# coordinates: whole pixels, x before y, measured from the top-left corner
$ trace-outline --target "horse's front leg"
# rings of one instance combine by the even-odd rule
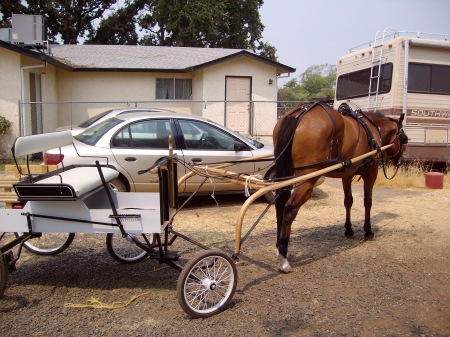
[[[369,167],[366,171],[363,176],[364,184],[364,197],[365,219],[364,226],[365,236],[365,240],[369,240],[374,238],[374,234],[371,229],[371,215],[373,188],[377,177],[378,171],[378,167],[375,165]]]
[[[284,207],[281,225],[278,223],[277,243],[279,264],[278,265],[278,270],[284,273],[288,273],[292,271],[292,268],[287,258],[289,241],[290,237],[292,223],[295,219],[301,206],[310,198],[315,181],[311,183],[307,182],[295,188],[290,197],[285,204]]]
[[[291,194],[290,188],[283,188],[277,192],[278,194],[275,204],[276,211],[277,225],[277,235],[276,246],[278,252],[280,235],[282,226],[283,224],[283,218],[285,206],[290,198]]]
[[[354,233],[353,228],[352,230],[351,215],[351,208],[353,204],[352,187],[351,189],[352,180],[349,178],[344,178],[343,177],[342,182],[344,193],[344,204],[346,211],[346,218],[344,228],[345,226],[345,236],[350,238],[353,237]]]

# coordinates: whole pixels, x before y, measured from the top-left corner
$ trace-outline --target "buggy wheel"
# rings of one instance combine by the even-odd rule
[[[189,261],[182,270],[177,283],[177,299],[182,309],[193,318],[204,318],[209,317],[223,310],[232,298],[235,292],[238,279],[236,266],[233,260],[223,252],[216,250],[209,250],[202,252]]]
[[[7,265],[6,258],[2,253],[0,256],[0,298],[2,297],[5,291],[7,283],[8,277],[8,270]]]
[[[51,255],[56,255],[62,252],[68,248],[73,241],[76,233],[41,233],[40,237],[33,238],[25,242],[24,242],[23,246],[29,251],[37,255],[42,255],[46,256]],[[17,238],[24,234],[19,232],[14,234]]]
[[[137,235],[127,234],[127,238],[123,238],[120,233],[108,233],[106,237],[106,243],[107,249],[112,258],[119,262],[123,263],[128,264],[136,263],[141,261],[147,257],[149,253],[135,244],[134,239],[145,245],[149,245],[154,243],[156,241],[152,233],[148,238],[145,234]]]

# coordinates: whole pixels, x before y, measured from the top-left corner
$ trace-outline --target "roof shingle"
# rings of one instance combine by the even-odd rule
[[[182,70],[200,66],[207,63],[242,52],[242,49],[195,48],[185,47],[138,46],[106,45],[54,45],[51,50],[52,56],[59,61],[76,68],[141,69]]]

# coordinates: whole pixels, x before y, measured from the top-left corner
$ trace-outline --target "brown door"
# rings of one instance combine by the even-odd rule
[[[226,107],[225,126],[233,130],[243,134],[250,134],[250,106],[251,84],[251,77],[226,77]]]

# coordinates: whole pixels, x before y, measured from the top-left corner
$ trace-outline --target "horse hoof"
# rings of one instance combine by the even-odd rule
[[[366,234],[365,233],[364,240],[366,241],[374,239],[374,233],[370,232],[372,233]]]
[[[279,272],[284,273],[286,274],[291,272],[292,270],[292,268],[287,259],[283,257],[280,254],[279,258],[279,262],[278,267]]]
[[[352,231],[345,231],[345,237],[349,238],[353,238],[354,234],[354,232]]]

